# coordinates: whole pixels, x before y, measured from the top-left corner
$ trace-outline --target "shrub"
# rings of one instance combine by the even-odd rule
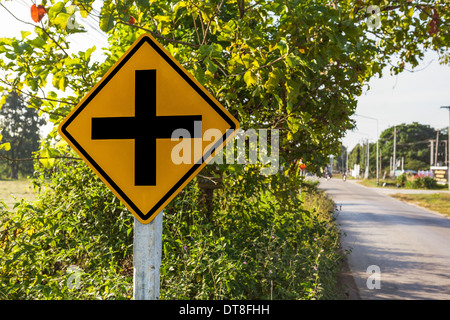
[[[199,188],[195,179],[166,207],[164,215],[163,252],[161,271],[161,299],[323,299],[337,297],[336,277],[339,270],[339,234],[334,219],[332,202],[311,185],[300,195],[300,181],[280,175],[263,178],[257,168],[238,169],[231,167],[223,176],[225,188],[215,191],[211,205],[204,205],[204,192]],[[27,203],[23,201],[17,204],[14,212],[5,208],[0,211],[2,226],[0,233],[0,298],[5,299],[130,299],[132,295],[132,245],[133,217],[86,165],[79,161],[64,160],[57,163],[47,177],[40,168],[34,179],[35,188],[40,191],[35,202]],[[80,271],[80,286],[69,286],[74,266]]]
[[[433,189],[437,187],[437,183],[435,179],[431,177],[417,177],[414,181],[414,186],[415,188],[424,189],[422,188],[429,189]]]
[[[398,176],[397,176],[396,180],[397,182],[397,186],[404,187],[407,180],[407,178],[406,174],[402,173],[404,174],[402,174]]]

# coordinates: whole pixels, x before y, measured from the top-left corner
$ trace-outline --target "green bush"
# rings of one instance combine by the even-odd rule
[[[164,213],[163,252],[161,271],[161,299],[329,299],[338,297],[336,279],[341,257],[338,252],[339,234],[333,216],[334,204],[314,187],[308,187],[299,195],[300,181],[280,174],[270,177],[260,176],[258,168],[230,167],[223,177],[223,189],[215,190],[214,197],[207,199],[195,179],[167,206]],[[37,201],[31,203],[19,202],[14,211],[3,208],[0,213],[0,299],[130,299],[132,295],[132,255],[133,217],[86,165],[79,161],[64,160],[57,163],[50,173],[51,181],[47,181],[41,168],[33,181],[39,192]],[[80,286],[73,286],[73,268],[79,269]]]
[[[407,182],[407,177],[405,173],[402,174],[398,176],[397,176],[396,180],[397,182],[397,186],[404,187],[406,182]]]
[[[414,185],[414,188],[423,189],[433,189],[437,187],[437,183],[435,179],[431,177],[418,177],[413,181]]]
[[[44,182],[42,174],[34,179],[35,188],[41,191],[36,201],[32,203],[21,202],[16,204],[15,213],[4,208],[0,212],[1,229],[0,234],[0,299],[118,299],[130,297],[130,284],[132,277],[129,260],[132,252],[132,218],[124,207],[92,172],[81,161],[61,161],[54,169],[56,173],[48,183]],[[71,276],[71,266],[76,266],[80,271],[81,289],[71,288],[67,284]]]

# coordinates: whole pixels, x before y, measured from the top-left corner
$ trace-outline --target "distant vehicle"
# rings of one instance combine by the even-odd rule
[[[329,171],[325,171],[323,177],[327,179],[328,181],[332,176],[332,175]]]

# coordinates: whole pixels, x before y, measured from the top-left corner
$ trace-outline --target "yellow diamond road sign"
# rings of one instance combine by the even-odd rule
[[[146,34],[141,36],[82,100],[63,121],[59,127],[60,134],[69,144],[88,164],[111,190],[127,207],[141,223],[148,223],[164,208],[234,135],[239,126],[236,119],[150,35]],[[209,129],[213,129],[220,135],[204,135]],[[190,145],[191,148],[180,148],[181,143]]]

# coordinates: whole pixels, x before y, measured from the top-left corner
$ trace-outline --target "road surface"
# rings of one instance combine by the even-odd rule
[[[362,186],[352,181],[343,182],[340,178],[327,180],[321,179],[320,187],[326,191],[333,198],[339,210],[337,220],[341,227],[341,231],[347,235],[342,240],[344,249],[351,249],[351,253],[348,257],[348,263],[362,299],[450,299],[450,219],[446,217],[409,204],[404,203],[387,195],[383,191]]]

